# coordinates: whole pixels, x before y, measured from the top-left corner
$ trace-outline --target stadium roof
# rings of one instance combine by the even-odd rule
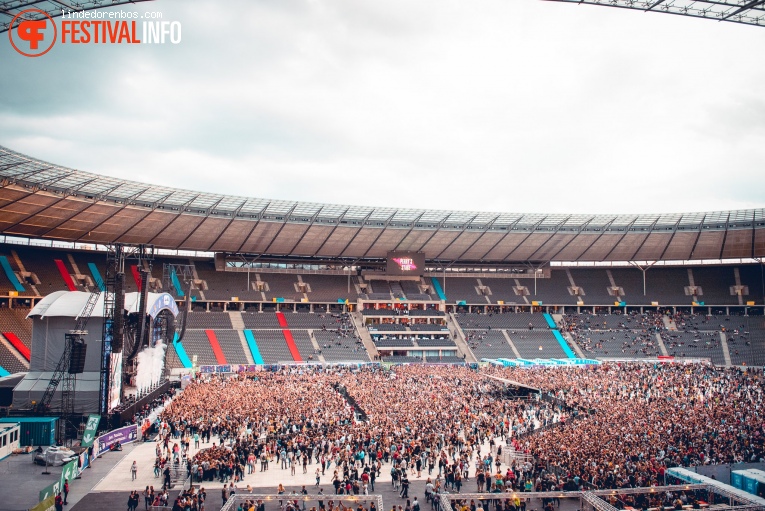
[[[0,34],[9,30],[11,23],[16,16],[21,20],[39,20],[44,18],[46,14],[52,17],[58,17],[62,15],[65,9],[69,13],[86,11],[147,1],[143,0],[74,0],[70,2],[64,2],[60,0],[9,0],[0,2]]]
[[[636,10],[646,12],[655,12],[722,21],[765,27],[765,0],[553,0],[561,2],[596,5]]]
[[[387,250],[422,250],[429,260],[495,263],[506,262],[672,260],[745,258],[765,256],[765,209],[689,213],[620,215],[491,213],[479,212],[385,208],[311,203],[220,195],[159,186],[92,174],[48,163],[0,147],[0,233],[8,235],[96,243],[152,244],[159,248],[302,257],[368,259],[385,257]]]

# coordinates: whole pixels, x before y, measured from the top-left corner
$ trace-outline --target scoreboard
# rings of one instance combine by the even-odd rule
[[[425,255],[423,252],[403,251],[392,251],[387,253],[386,273],[389,275],[404,276],[421,276],[425,270]]]

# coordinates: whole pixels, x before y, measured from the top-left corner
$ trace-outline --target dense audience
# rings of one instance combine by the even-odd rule
[[[498,372],[509,378],[535,386],[590,414],[569,427],[546,430],[522,440],[519,447],[533,454],[541,465],[559,467],[566,475],[599,487],[610,488],[654,485],[662,482],[667,467],[758,461],[765,459],[763,381],[760,375],[735,369],[723,369],[702,365],[609,364],[562,370],[548,369],[503,369]]]
[[[198,452],[186,465],[197,481],[219,480],[232,486],[246,474],[273,469],[316,473],[317,478],[327,475],[336,494],[364,494],[374,491],[375,482],[384,469],[403,498],[407,498],[410,479],[426,480],[426,499],[439,491],[572,490],[583,488],[618,488],[662,484],[668,467],[763,460],[765,456],[763,384],[759,374],[703,365],[611,364],[597,366],[558,368],[488,368],[476,371],[463,367],[398,366],[388,370],[285,370],[195,381],[163,413],[158,459],[174,464],[193,439],[213,440],[213,447]],[[506,378],[542,390],[527,399],[512,399],[504,385],[487,376]],[[508,466],[502,450],[516,452]],[[360,407],[368,420],[358,421]],[[350,397],[348,403],[339,389]]]

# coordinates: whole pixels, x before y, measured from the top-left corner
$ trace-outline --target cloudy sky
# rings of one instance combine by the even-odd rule
[[[52,162],[87,171],[182,188],[268,198],[383,206],[516,212],[619,213],[695,211],[765,207],[765,28],[664,15],[536,0],[231,0],[226,2],[159,0],[122,9],[161,12],[164,20],[182,23],[182,42],[177,45],[57,45],[45,56],[32,59],[17,55],[2,35],[0,42],[0,145]]]

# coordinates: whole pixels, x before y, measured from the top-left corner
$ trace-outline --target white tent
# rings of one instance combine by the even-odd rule
[[[91,294],[86,292],[76,291],[57,291],[41,299],[30,312],[27,317],[60,317],[79,318]],[[176,316],[178,311],[173,297],[167,293],[148,293],[147,302],[147,312],[154,310],[158,311],[164,308],[170,308]],[[137,313],[139,309],[140,294],[137,292],[125,293],[125,311],[129,313]],[[104,313],[104,293],[100,293],[97,301],[90,316],[102,318]]]

